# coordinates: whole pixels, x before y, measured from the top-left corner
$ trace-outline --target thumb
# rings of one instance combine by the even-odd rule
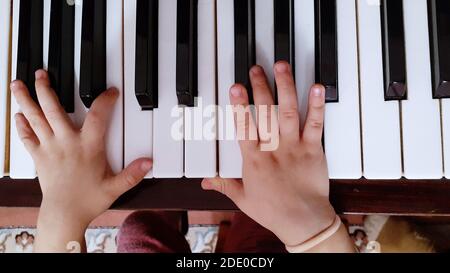
[[[153,167],[153,161],[150,159],[143,158],[136,160],[130,164],[121,172],[117,175],[111,178],[111,182],[110,185],[114,194],[120,196],[126,192],[133,188],[140,183]]]
[[[210,190],[219,192],[225,195],[233,201],[238,207],[244,195],[244,190],[243,186],[242,181],[234,179],[211,178],[213,179],[204,179],[202,182],[202,188],[205,190]]]

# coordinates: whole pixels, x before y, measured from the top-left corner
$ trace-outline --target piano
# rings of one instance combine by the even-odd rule
[[[41,195],[33,163],[17,136],[13,116],[20,110],[11,98],[8,86],[12,79],[21,79],[26,83],[35,99],[34,71],[42,67],[49,71],[53,86],[65,109],[76,124],[81,124],[93,100],[109,86],[117,87],[121,94],[115,108],[107,138],[107,153],[113,169],[119,171],[134,159],[143,156],[154,158],[154,168],[143,183],[120,199],[113,207],[121,209],[165,209],[236,210],[230,200],[216,193],[201,191],[200,182],[203,177],[240,178],[242,161],[235,136],[231,113],[227,111],[229,87],[237,81],[249,87],[248,69],[255,64],[261,65],[268,74],[270,84],[274,87],[272,67],[276,61],[285,60],[291,63],[295,72],[301,115],[304,119],[309,87],[317,81],[326,87],[327,101],[324,147],[328,161],[331,181],[331,201],[340,213],[379,213],[401,215],[450,215],[450,86],[450,2],[446,0],[2,0],[0,9],[0,207],[36,207],[40,205]]]

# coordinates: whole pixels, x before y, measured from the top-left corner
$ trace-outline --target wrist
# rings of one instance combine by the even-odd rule
[[[85,221],[83,221],[76,217],[71,216],[69,212],[66,213],[62,211],[56,210],[48,210],[41,207],[38,218],[38,225],[50,230],[63,230],[67,229],[78,230],[83,230],[87,229],[88,225]]]
[[[283,236],[279,236],[283,243],[288,246],[294,246],[299,245],[314,237],[330,227],[334,222],[336,218],[336,213],[333,207],[329,203],[321,206],[317,206],[318,209],[306,213],[302,213],[302,217],[290,217],[293,219],[302,219],[292,223],[288,226],[290,227],[285,227],[284,231]]]
[[[346,226],[342,223],[337,232],[327,239],[322,242],[316,246],[307,251],[309,253],[357,253],[356,248],[353,242],[348,233]]]
[[[63,209],[56,209],[52,206],[50,206],[43,201],[39,214],[37,225],[37,233],[35,245],[35,252],[67,252],[73,248],[83,251],[85,248],[85,232],[88,226],[88,223],[75,216],[68,211]]]
[[[337,216],[335,216],[335,219],[331,225],[326,229],[312,237],[306,241],[300,244],[296,245],[286,245],[286,249],[291,253],[352,253],[356,252],[356,248],[348,233],[346,226],[342,223],[341,219]]]
[[[81,211],[76,209],[76,205],[73,204],[56,201],[51,200],[44,198],[41,204],[39,212],[39,220],[41,220],[45,223],[50,223],[54,226],[57,227],[61,225],[70,225],[75,227],[79,227],[87,228],[92,220],[89,220],[89,216],[85,215],[85,211]]]
[[[319,233],[302,243],[297,245],[286,245],[286,249],[290,252],[293,253],[303,253],[308,251],[314,248],[334,235],[340,228],[342,223],[340,217],[336,216],[335,215],[335,219],[331,225]]]

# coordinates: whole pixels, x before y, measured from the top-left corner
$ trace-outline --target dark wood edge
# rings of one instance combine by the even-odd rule
[[[385,180],[373,181],[363,180],[336,180],[331,182],[331,201],[338,213],[353,214],[379,214],[425,216],[450,216],[450,180],[427,180],[413,181],[404,179],[391,181]],[[137,209],[178,210],[237,210],[236,206],[227,198],[218,193],[203,191],[200,186],[201,179],[158,179],[144,181],[137,187],[123,196],[113,205],[113,209],[128,209],[133,210]],[[39,207],[42,198],[39,185],[36,180],[12,180],[5,178],[0,180],[0,207]]]

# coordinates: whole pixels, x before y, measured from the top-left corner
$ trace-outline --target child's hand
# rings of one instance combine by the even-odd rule
[[[325,91],[323,87],[318,85],[312,87],[309,102],[308,114],[304,128],[300,128],[300,121],[296,90],[290,66],[286,63],[282,62],[275,65],[275,74],[279,98],[279,113],[278,124],[272,125],[274,130],[279,131],[279,146],[277,150],[272,152],[261,152],[261,139],[257,141],[245,140],[239,142],[243,158],[243,182],[238,180],[224,179],[205,180],[202,185],[206,190],[216,190],[228,196],[240,209],[262,225],[276,234],[286,245],[293,246],[300,244],[329,227],[335,219],[336,214],[329,201],[329,181],[326,161],[322,146],[325,100]],[[254,67],[250,73],[256,107],[263,105],[269,106],[274,105],[272,93],[263,70],[259,67]],[[249,106],[248,93],[242,85],[234,85],[231,90],[231,104]],[[238,133],[258,130],[253,120],[236,120]]]
[[[110,207],[117,198],[140,182],[152,167],[152,161],[148,159],[140,159],[134,162],[118,175],[113,174],[107,160],[105,150],[105,134],[107,130],[109,119],[118,95],[117,90],[111,89],[103,93],[93,104],[81,129],[75,127],[60,104],[55,93],[51,88],[48,76],[44,70],[36,71],[36,90],[41,108],[32,100],[26,87],[21,81],[12,82],[11,89],[13,94],[23,113],[15,116],[18,133],[26,148],[31,155],[35,163],[42,191],[43,197],[38,225],[56,228],[60,227],[66,232],[70,232],[70,227],[84,231],[91,221]]]

